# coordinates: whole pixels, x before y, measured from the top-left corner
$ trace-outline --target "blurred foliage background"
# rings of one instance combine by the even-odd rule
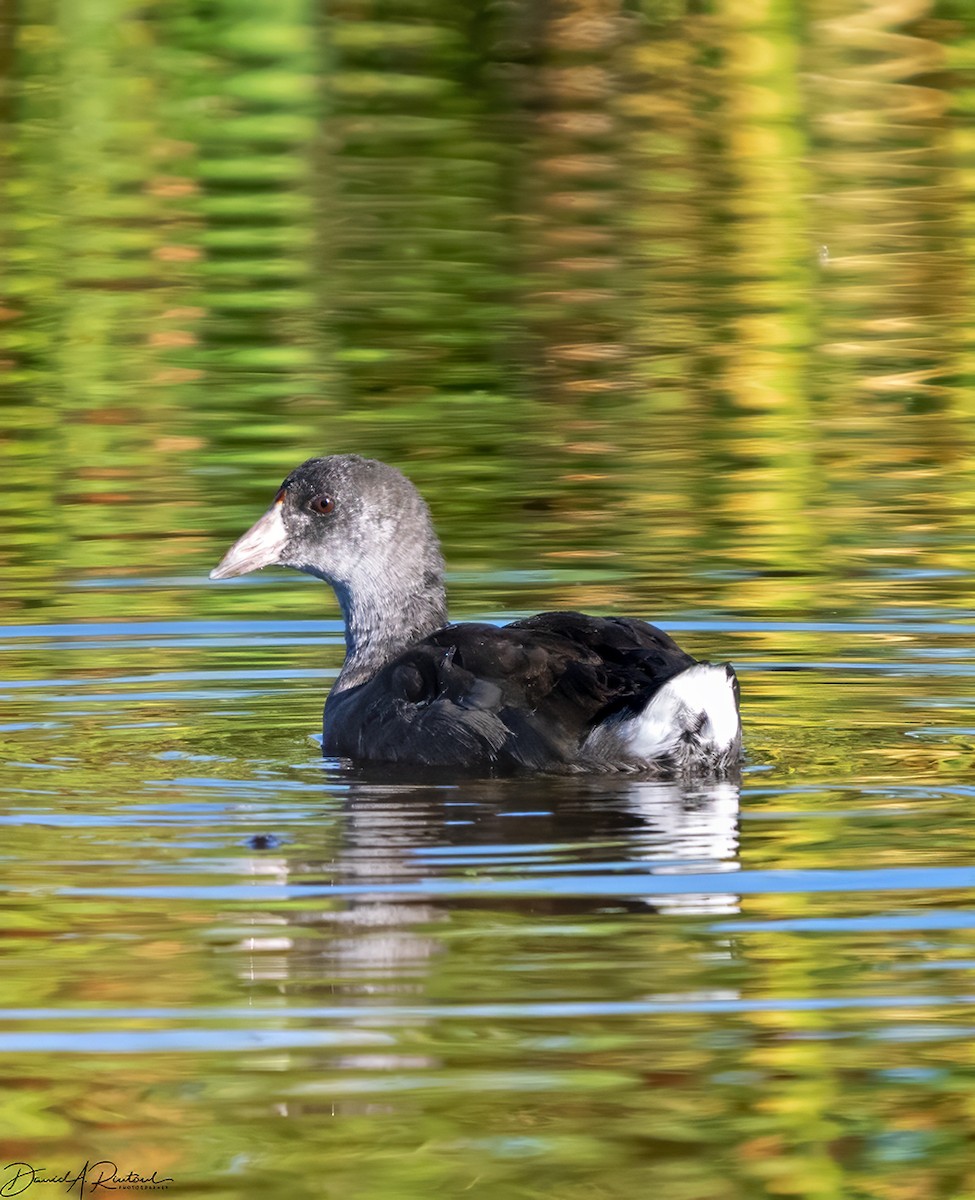
[[[739,575],[732,606],[773,611],[864,600],[864,578],[909,564],[947,573],[971,568],[975,183],[975,13],[959,0],[709,0],[705,4],[658,0],[334,0],[8,0],[0,30],[0,367],[6,502],[0,520],[0,565],[17,586],[1,603],[14,620],[40,605],[81,617],[116,610],[119,595],[88,588],[82,610],[62,594],[62,580],[201,573],[297,459],[342,448],[391,459],[412,474],[430,498],[458,569],[546,567],[590,583],[589,606],[627,599],[617,579],[652,579],[665,600],[723,601],[725,572]],[[171,603],[207,606],[204,592]]]

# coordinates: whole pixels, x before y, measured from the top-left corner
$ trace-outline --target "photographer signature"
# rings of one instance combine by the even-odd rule
[[[131,1170],[128,1174],[121,1174],[117,1165],[110,1160],[100,1160],[92,1163],[89,1159],[76,1174],[69,1171],[61,1173],[51,1172],[24,1162],[15,1162],[7,1164],[3,1171],[11,1173],[0,1186],[0,1197],[7,1198],[21,1195],[34,1184],[63,1184],[68,1194],[75,1193],[79,1198],[102,1189],[107,1191],[138,1186],[140,1190],[164,1189],[175,1181],[170,1177],[158,1177],[155,1170],[148,1177]]]

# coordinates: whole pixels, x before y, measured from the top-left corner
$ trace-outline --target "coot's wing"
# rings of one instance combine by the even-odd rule
[[[594,724],[620,709],[640,708],[657,687],[695,661],[664,633],[642,622],[569,613],[547,613],[503,627],[471,623],[446,627],[406,651],[365,684],[329,698],[325,716],[325,751],[353,759],[496,770],[572,770],[583,741]]]
[[[602,663],[623,673],[618,681],[622,691],[628,691],[627,677],[631,671],[630,681],[636,683],[641,695],[650,687],[658,686],[696,662],[668,634],[653,625],[636,619],[616,617],[602,618],[571,611],[545,612],[510,624],[505,629],[524,630],[534,635],[540,633],[561,639],[583,651],[597,656]]]

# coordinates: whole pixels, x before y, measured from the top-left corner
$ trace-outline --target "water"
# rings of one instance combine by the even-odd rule
[[[975,729],[974,493],[972,15],[956,4],[673,5],[392,3],[231,1],[25,0],[0,23],[0,452],[4,457],[0,539],[0,915],[0,1194],[61,1194],[70,1184],[30,1184],[22,1163],[58,1178],[103,1158],[188,1196],[629,1200],[652,1191],[671,1200],[957,1200],[975,1193],[971,1130],[975,1009],[975,869],[970,848]],[[691,788],[622,779],[421,782],[321,760],[317,744],[322,700],[343,656],[337,609],[320,584],[281,572],[215,585],[205,575],[301,458],[336,449],[387,457],[427,494],[446,545],[453,616],[497,620],[557,606],[654,618],[697,655],[734,661],[742,681],[748,760],[741,784]]]

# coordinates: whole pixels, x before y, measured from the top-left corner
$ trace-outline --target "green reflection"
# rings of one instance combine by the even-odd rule
[[[975,22],[965,3],[744,0],[462,4],[452,0],[22,0],[0,16],[0,449],[3,459],[0,608],[10,623],[117,621],[114,637],[13,639],[3,650],[4,904],[0,1009],[31,1009],[0,1032],[96,1035],[82,1009],[120,1009],[114,1033],[275,1031],[297,1042],[216,1049],[34,1050],[5,1059],[0,1149],[56,1168],[108,1153],[211,1195],[626,1200],[654,1191],[672,1200],[751,1200],[759,1196],[957,1200],[972,1193],[971,928],[918,928],[895,938],[868,921],[971,910],[971,895],[760,894],[708,914],[586,898],[405,904],[276,899],[273,884],[568,871],[640,871],[668,856],[759,870],[968,865],[972,749],[970,632],[973,509],[973,206]],[[548,804],[546,795],[384,795],[323,779],[309,733],[342,651],[338,629],[266,634],[256,621],[331,616],[320,588],[291,583],[211,589],[201,579],[299,458],[336,448],[393,459],[429,496],[455,573],[455,612],[496,615],[563,605],[676,619],[713,615],[724,628],[682,634],[691,651],[742,663],[752,763],[741,833],[702,851],[676,815],[677,836],[619,795]],[[445,1017],[443,1005],[624,1002],[688,996],[686,1012]],[[889,1005],[809,1011],[789,1003],[846,996]],[[253,885],[254,901],[217,900],[203,888]],[[248,637],[192,624],[230,618],[254,624]],[[742,1000],[741,1012],[693,1007],[713,996]],[[285,839],[265,854],[246,840],[271,830]],[[165,619],[188,623],[183,636],[145,630]],[[421,1017],[369,1013],[395,1005],[426,1007]],[[801,918],[869,923],[795,929]],[[341,1048],[314,1042],[321,1032],[351,1035]]]

